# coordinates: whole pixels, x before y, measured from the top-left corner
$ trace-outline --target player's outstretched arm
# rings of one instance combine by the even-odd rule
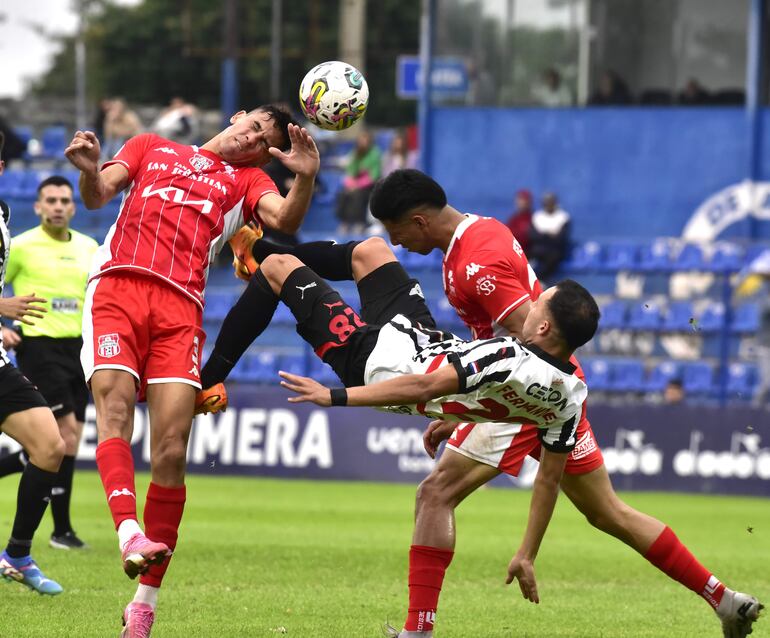
[[[374,406],[407,405],[427,402],[432,399],[457,392],[459,388],[459,381],[457,373],[453,366],[448,365],[428,374],[414,374],[402,375],[386,381],[369,385],[347,388],[347,406]],[[291,402],[310,402],[323,406],[332,406],[331,389],[309,378],[280,371],[280,376],[284,379],[280,384],[298,395],[287,399]]]
[[[6,317],[30,325],[34,325],[34,321],[29,318],[34,318],[38,319],[43,318],[43,314],[47,312],[46,308],[37,304],[47,303],[47,299],[35,297],[34,293],[31,295],[0,298],[0,316]]]
[[[72,164],[81,171],[79,182],[79,189],[85,206],[90,210],[100,208],[106,204],[128,185],[128,170],[122,164],[114,164],[108,167],[103,171],[99,171],[100,145],[99,140],[92,131],[77,131],[70,144],[65,150],[65,155]]]
[[[540,461],[540,465],[534,483],[527,526],[521,546],[509,564],[506,584],[512,583],[514,579],[518,580],[520,589],[524,598],[538,604],[539,597],[535,575],[534,564],[539,548],[549,523],[558,497],[560,482],[567,459],[567,453],[553,453],[544,448]]]
[[[279,196],[265,196],[260,199],[258,214],[268,227],[292,234],[298,230],[308,210],[313,193],[315,179],[320,167],[320,154],[313,139],[305,128],[290,124],[288,128],[291,145],[288,153],[272,146],[268,151],[296,175],[291,187],[285,199]]]

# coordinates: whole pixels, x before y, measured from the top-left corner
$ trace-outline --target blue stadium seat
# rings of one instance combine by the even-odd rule
[[[396,133],[395,131],[390,129],[386,129],[375,134],[374,141],[381,151],[384,152],[388,150]]]
[[[230,377],[237,381],[258,383],[273,384],[278,383],[279,357],[274,351],[267,350],[263,350],[255,353],[246,353],[237,364]]]
[[[669,257],[670,251],[669,241],[663,239],[653,240],[651,244],[645,245],[640,249],[639,262],[639,269],[643,271],[668,271],[671,265]]]
[[[622,329],[626,327],[626,323],[627,307],[626,303],[620,300],[613,300],[606,304],[601,309],[601,314],[599,326],[603,329]]]
[[[610,378],[611,368],[610,364],[607,360],[601,359],[588,359],[581,362],[582,367],[585,374],[587,384],[590,391],[608,391],[611,387]]]
[[[319,186],[313,196],[313,201],[322,204],[326,204],[330,205],[335,203],[337,196],[341,190],[344,177],[344,172],[336,169],[325,169],[319,176],[318,180]]]
[[[726,388],[728,397],[736,399],[749,400],[753,397],[758,380],[756,366],[745,363],[736,362],[728,365],[727,371]]]
[[[63,126],[56,125],[47,127],[43,132],[41,137],[42,153],[43,157],[63,159],[63,153],[68,143],[68,138],[67,129]]]
[[[205,308],[204,312],[206,320],[213,321],[219,321],[223,320],[237,299],[237,295],[230,292],[222,292],[210,291],[205,296]]]
[[[296,319],[290,309],[282,301],[277,307],[273,317],[272,322],[278,324],[293,325],[296,323]]]
[[[21,198],[26,197],[26,189],[25,185],[27,178],[27,174],[25,170],[11,169],[7,169],[3,174],[0,184],[0,194],[6,198]]]
[[[279,369],[296,375],[306,376],[308,367],[307,363],[308,357],[305,352],[300,352],[296,353],[282,355],[279,360]],[[278,383],[280,379],[276,377],[273,382]],[[315,358],[315,354],[311,356]]]
[[[310,357],[310,368],[308,371],[308,375],[321,383],[328,384],[339,384],[339,379],[330,366],[313,354]]]
[[[716,248],[710,259],[705,265],[707,270],[714,272],[731,272],[740,270],[744,263],[743,252],[740,246],[730,243],[721,243]]]
[[[645,390],[648,392],[662,392],[670,381],[680,378],[681,374],[681,367],[679,363],[674,361],[664,361],[655,366],[650,372],[645,383]]]
[[[660,329],[662,321],[661,312],[661,307],[656,303],[652,301],[647,302],[631,304],[627,325],[629,329],[641,331],[656,331]]]
[[[586,271],[599,270],[602,264],[602,247],[598,242],[590,241],[574,247],[568,259],[562,264],[562,268],[567,271]]]
[[[614,362],[612,368],[610,384],[610,390],[617,392],[641,392],[645,390],[644,375],[644,368],[641,362],[637,360],[631,359],[629,360],[623,360]]]
[[[732,333],[748,333],[755,332],[759,329],[760,321],[760,310],[758,304],[750,303],[746,303],[740,305],[735,308],[731,328]]]
[[[455,310],[445,297],[440,297],[437,301],[428,304],[432,315],[438,327],[451,330],[453,326],[457,325],[460,321]]]
[[[679,251],[673,258],[671,262],[671,269],[674,271],[699,271],[704,270],[706,264],[702,248],[695,244],[684,244]]]
[[[691,362],[683,365],[682,372],[682,381],[684,390],[687,395],[697,395],[697,396],[710,394],[714,388],[714,374],[713,369],[709,364],[701,362]]]
[[[709,333],[721,331],[725,321],[725,308],[723,302],[711,302],[710,304],[699,317],[696,317],[698,331]]]
[[[662,328],[665,331],[681,332],[682,331],[691,331],[695,329],[696,322],[695,320],[693,306],[691,302],[683,301],[671,303],[666,312]]]
[[[636,243],[624,242],[611,242],[605,246],[605,254],[603,266],[607,271],[634,270],[638,267],[639,247]]]

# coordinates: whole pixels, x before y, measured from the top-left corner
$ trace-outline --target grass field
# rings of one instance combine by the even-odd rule
[[[178,550],[161,594],[153,638],[190,637],[273,637],[284,634],[304,638],[351,638],[380,636],[379,624],[387,619],[400,626],[406,610],[406,573],[414,487],[377,484],[266,480],[191,476],[188,482],[188,502]],[[471,496],[458,512],[458,546],[441,596],[436,638],[568,637],[605,638],[696,638],[721,635],[720,624],[705,602],[658,572],[625,546],[590,528],[563,497],[536,564],[542,602],[538,607],[523,600],[517,588],[503,585],[507,564],[520,539],[527,510],[529,493],[487,488]],[[73,553],[49,549],[50,518],[44,519],[34,553],[42,568],[64,586],[65,593],[55,598],[43,598],[14,583],[0,586],[0,638],[118,637],[122,608],[133,594],[134,584],[121,573],[116,539],[98,478],[93,471],[77,473],[74,512],[77,531],[92,546],[87,552]],[[728,585],[770,599],[770,509],[767,499],[660,494],[625,494],[629,503],[668,522],[695,554]],[[0,535],[9,533],[17,480],[9,477],[0,481]],[[761,618],[754,636],[770,636],[770,621]],[[148,478],[138,477],[138,492],[145,493]]]

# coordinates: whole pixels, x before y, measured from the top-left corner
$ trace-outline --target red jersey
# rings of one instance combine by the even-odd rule
[[[91,279],[113,270],[128,269],[159,277],[190,297],[199,305],[203,306],[203,293],[211,260],[241,226],[252,220],[261,223],[256,211],[260,198],[267,193],[278,193],[275,183],[259,168],[234,168],[215,154],[197,147],[179,144],[152,134],[143,134],[130,139],[103,168],[118,163],[126,167],[129,174],[129,184],[124,192],[118,216],[96,254]]]
[[[536,300],[542,290],[537,277],[519,243],[504,224],[493,218],[469,215],[458,226],[443,258],[443,280],[445,293],[449,301],[465,324],[469,327],[474,339],[487,339],[495,336],[509,334],[499,323],[524,302]]]

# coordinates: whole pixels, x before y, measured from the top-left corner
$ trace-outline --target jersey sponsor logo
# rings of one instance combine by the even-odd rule
[[[473,276],[477,274],[480,270],[485,268],[485,266],[474,263],[469,263],[466,267],[466,280],[469,280]]]
[[[161,162],[148,162],[146,171],[165,171],[169,169],[169,165]]]
[[[176,156],[178,156],[178,153],[174,150],[168,147],[158,147],[152,150],[157,151]]]
[[[213,166],[214,162],[210,159],[202,155],[196,153],[189,159],[189,163],[192,165],[195,170],[201,172],[207,170]]]
[[[171,186],[163,187],[153,190],[151,186],[147,186],[142,193],[142,198],[147,198],[157,196],[166,201],[172,202],[186,206],[189,206],[194,208],[199,207],[202,214],[206,214],[210,213],[213,207],[213,203],[207,200],[187,200],[184,190]]]
[[[115,488],[112,492],[108,498],[108,502],[112,500],[112,498],[120,496],[127,496],[135,498],[135,494],[131,492],[128,488],[123,488],[119,490]]]
[[[301,293],[301,300],[304,300],[304,293],[306,289],[309,289],[317,286],[317,282],[312,282],[308,284],[303,286],[295,286]]]
[[[488,296],[492,294],[496,288],[496,284],[493,282],[497,280],[495,275],[485,275],[476,280],[476,290],[478,295],[482,295]]]
[[[116,333],[111,333],[109,334],[98,336],[98,352],[101,358],[111,358],[118,355],[121,351],[119,340],[119,335]]]
[[[408,296],[418,296],[422,298],[423,299],[425,299],[423,292],[419,283],[416,283],[410,291]]]

